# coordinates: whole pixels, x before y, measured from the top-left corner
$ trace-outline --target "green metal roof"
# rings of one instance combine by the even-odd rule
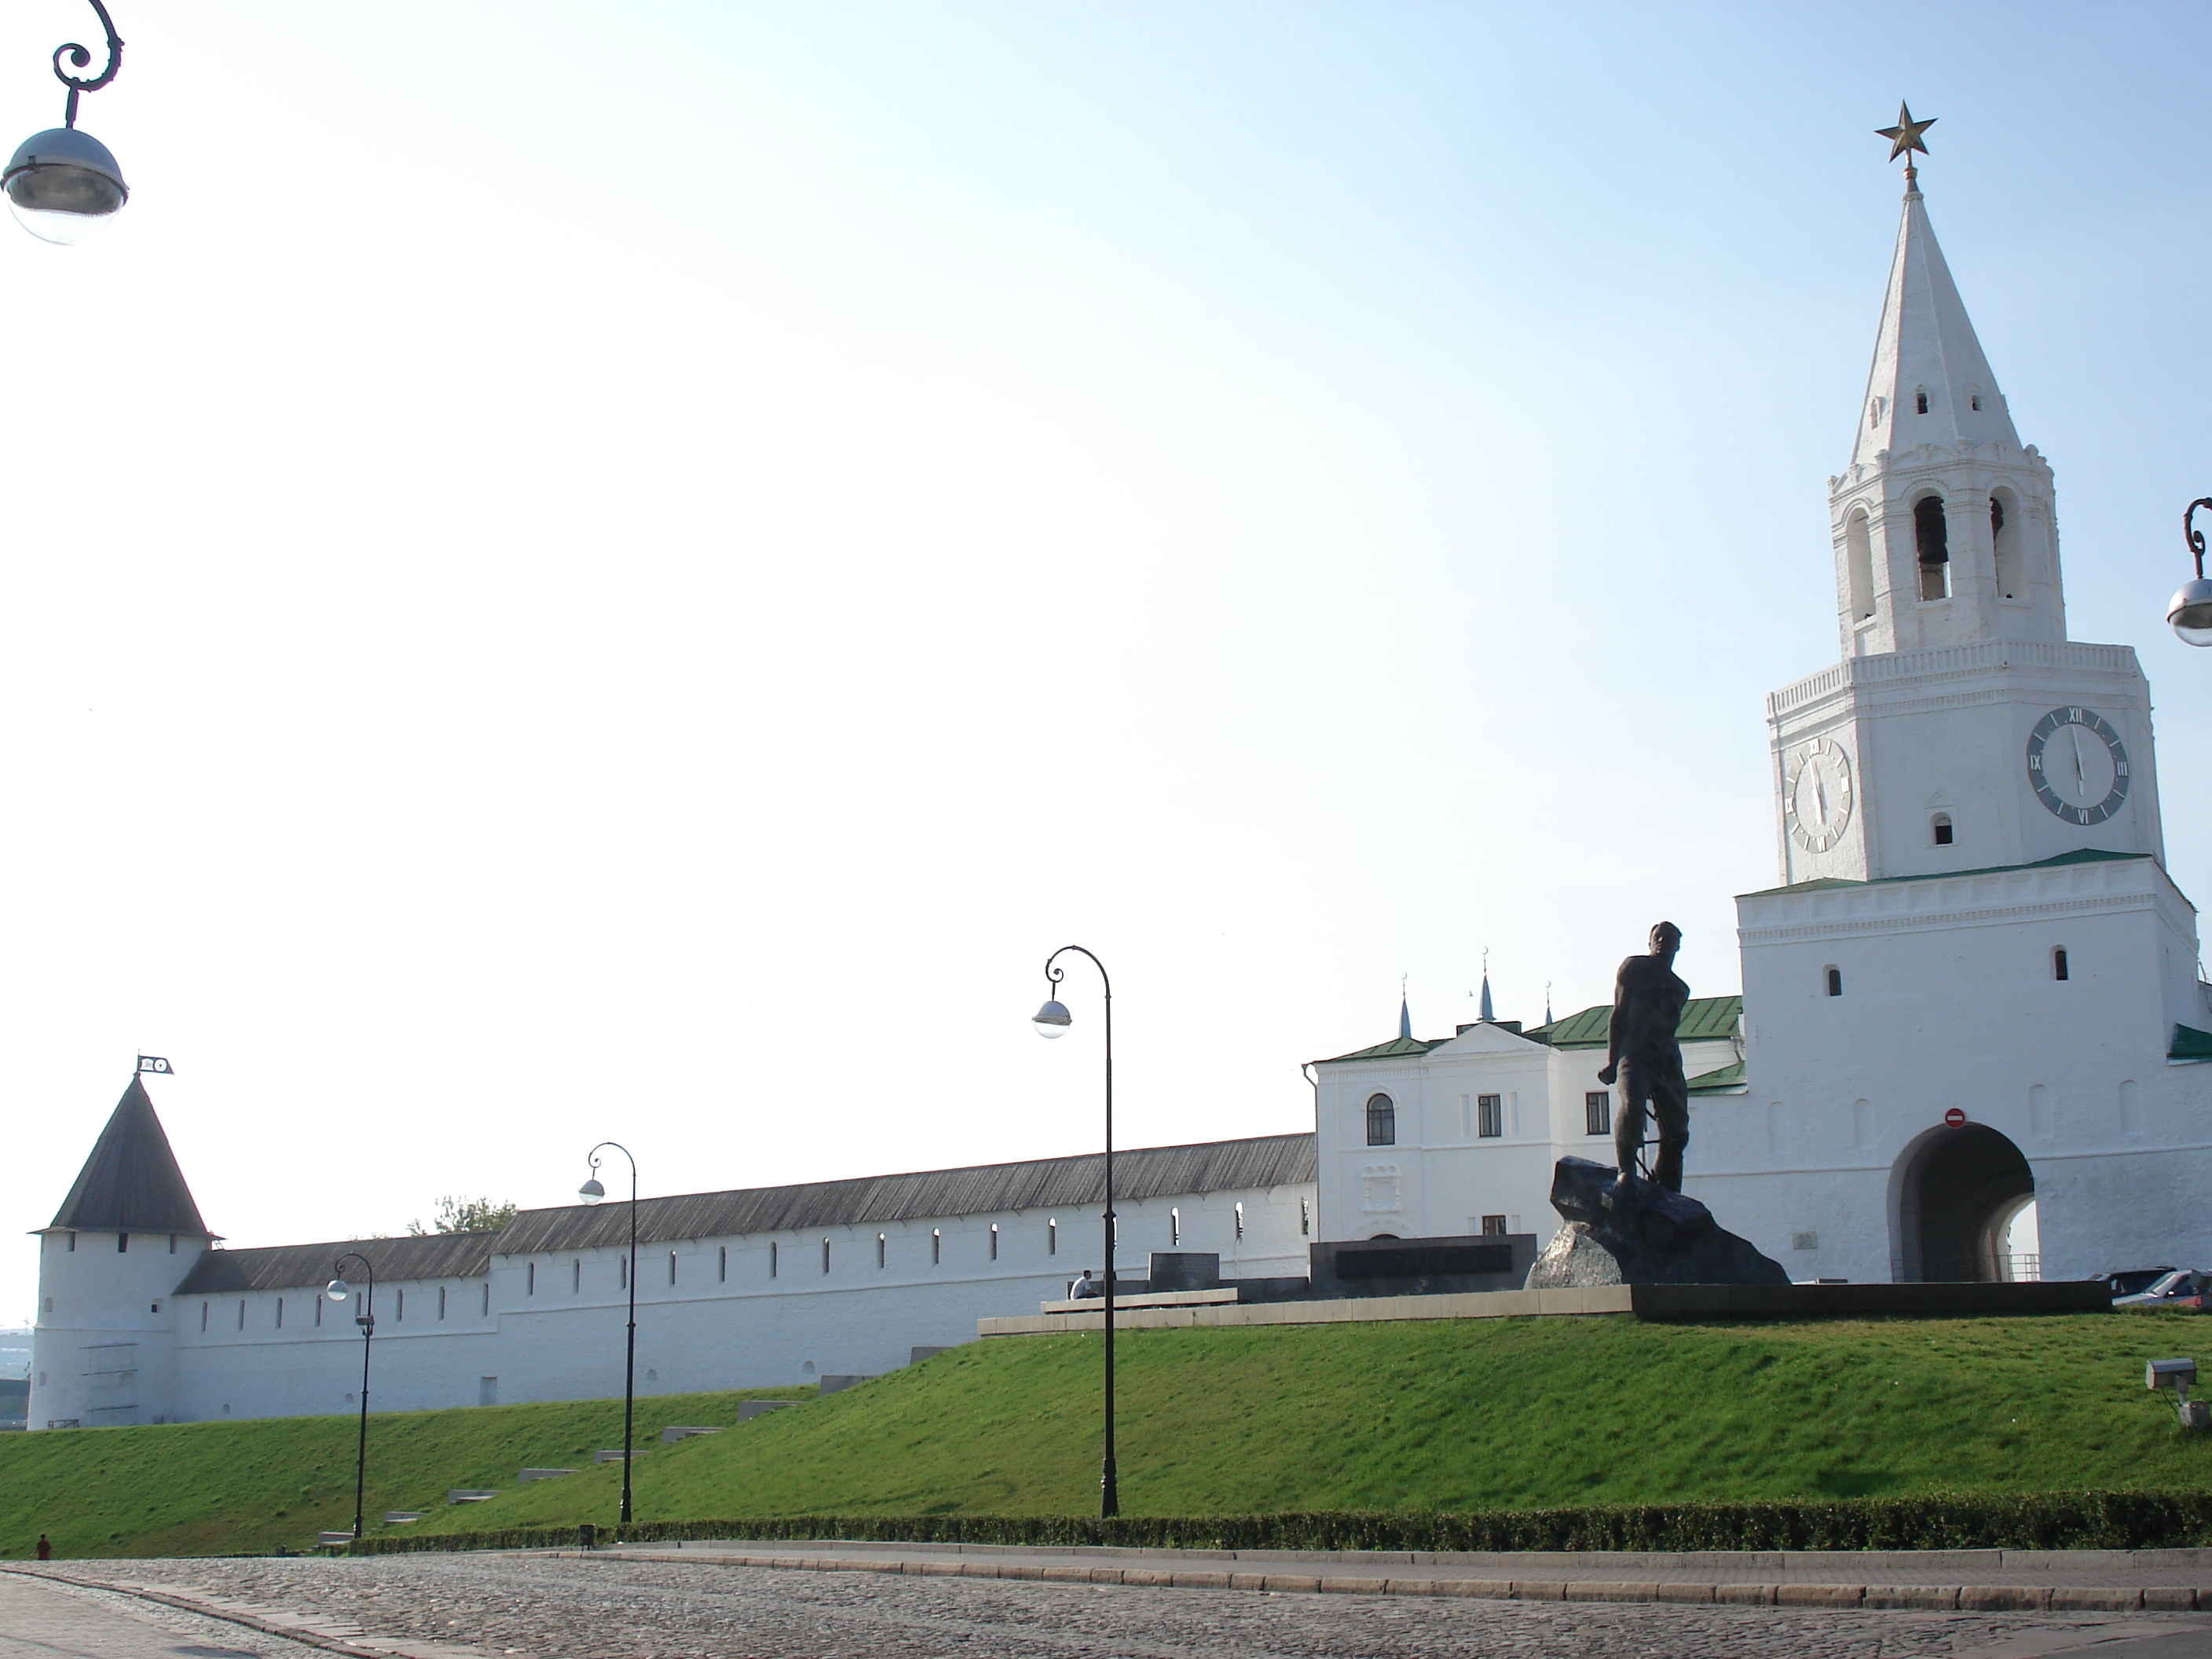
[[[2212,1034],[2181,1024],[2175,1024],[2167,1058],[2177,1060],[2212,1060]]]
[[[1398,1037],[1368,1048],[1311,1063],[1324,1064],[1352,1060],[1420,1056],[1450,1039],[1445,1038],[1429,1040],[1405,1037]]]
[[[1693,1096],[1741,1092],[1747,1089],[1744,1062],[1740,1059],[1729,1065],[1687,1079],[1687,1091]]]
[[[1611,1005],[1589,1007],[1554,1023],[1516,1034],[1558,1048],[1604,1048],[1607,1045]],[[1679,1041],[1724,1040],[1734,1036],[1741,1018],[1742,998],[1739,995],[1690,1000],[1678,1026]],[[1324,1064],[1357,1060],[1420,1057],[1453,1039],[1401,1038],[1311,1063]]]
[[[1721,1040],[1734,1036],[1741,1016],[1742,998],[1735,996],[1692,999],[1686,1004],[1676,1032],[1679,1041]],[[1602,1048],[1607,1045],[1612,1005],[1599,1005],[1525,1033],[1529,1038],[1561,1048]]]
[[[1931,879],[1948,879],[2106,861],[2122,861],[2151,857],[2147,854],[2128,854],[2091,848],[2081,848],[2042,860],[2011,866],[1990,866],[1954,872],[1932,872],[1864,881],[1832,878],[1822,878],[1739,896],[1743,897],[1765,896]]]

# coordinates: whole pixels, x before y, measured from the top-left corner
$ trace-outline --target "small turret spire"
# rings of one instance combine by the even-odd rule
[[[1401,1002],[1398,1036],[1401,1040],[1410,1041],[1412,1037],[1409,1007],[1407,997],[1405,976],[1401,975]]]
[[[1495,1018],[1490,983],[1487,973],[1487,960],[1488,951],[1486,946],[1482,952],[1482,972],[1478,1017],[1483,1022],[1493,1022]]]

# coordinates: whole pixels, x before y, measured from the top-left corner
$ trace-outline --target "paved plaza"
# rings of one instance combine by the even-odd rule
[[[2212,1613],[1951,1613],[1741,1605],[1516,1601],[1419,1595],[1279,1592],[779,1569],[686,1560],[479,1554],[402,1556],[351,1560],[255,1559],[53,1563],[50,1568],[0,1572],[0,1659],[319,1659],[331,1652],[398,1659],[1436,1659],[1549,1654],[1596,1659],[1881,1659],[1955,1655],[1997,1659],[2065,1654],[2103,1659],[2212,1659]]]

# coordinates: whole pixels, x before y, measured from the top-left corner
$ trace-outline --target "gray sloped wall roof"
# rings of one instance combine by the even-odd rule
[[[161,1232],[210,1236],[140,1078],[135,1073],[51,1225],[56,1228],[90,1231]]]
[[[638,1206],[639,1244],[1099,1204],[1103,1197],[1103,1154],[640,1200]],[[339,1253],[356,1249],[374,1261],[379,1281],[477,1277],[488,1271],[491,1257],[622,1247],[629,1242],[628,1202],[617,1188],[604,1203],[522,1211],[504,1231],[208,1251],[179,1285],[175,1294],[230,1293],[326,1283]],[[1304,1133],[1115,1152],[1116,1204],[1167,1195],[1261,1188],[1313,1181],[1318,1176],[1315,1135]]]

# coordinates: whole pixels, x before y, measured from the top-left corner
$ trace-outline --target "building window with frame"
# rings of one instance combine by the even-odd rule
[[[1483,1215],[1480,1220],[1480,1236],[1486,1237],[1502,1237],[1508,1234],[1508,1218],[1503,1214]]]
[[[2070,971],[2069,954],[2065,947],[2056,947],[2051,952],[2051,969],[2054,980],[2062,981],[2069,980]]]
[[[779,1277],[779,1261],[780,1254],[778,1243],[772,1241],[769,1248],[769,1271],[771,1279]]]
[[[1365,1105],[1366,1145],[1372,1146],[1395,1146],[1396,1139],[1395,1103],[1389,1094],[1378,1093],[1370,1097]]]
[[[482,1287],[481,1310],[481,1316],[488,1320],[490,1310],[490,1285],[488,1279]]]
[[[438,1288],[437,1297],[437,1319],[441,1322],[447,1317],[447,1287],[441,1285]]]
[[[1057,1255],[1057,1224],[1056,1218],[1048,1218],[1047,1231],[1048,1256],[1053,1256]]]
[[[1608,1135],[1612,1130],[1609,1091],[1595,1091],[1585,1092],[1585,1133],[1591,1135]]]
[[[726,1282],[727,1251],[726,1247],[718,1247],[718,1282]]]
[[[668,1283],[672,1287],[677,1284],[678,1275],[678,1254],[672,1250],[668,1255]]]
[[[572,1294],[580,1293],[580,1259],[573,1259],[572,1263]]]
[[[1843,979],[1839,968],[1831,965],[1824,970],[1825,994],[1831,998],[1839,998],[1843,994]]]
[[[1498,1094],[1484,1094],[1477,1097],[1477,1130],[1479,1138],[1501,1138],[1503,1133],[1503,1097]]]
[[[275,1322],[275,1328],[279,1330],[283,1329],[284,1298],[280,1295],[276,1300]]]
[[[535,1262],[532,1261],[526,1265],[526,1296],[535,1296]]]

